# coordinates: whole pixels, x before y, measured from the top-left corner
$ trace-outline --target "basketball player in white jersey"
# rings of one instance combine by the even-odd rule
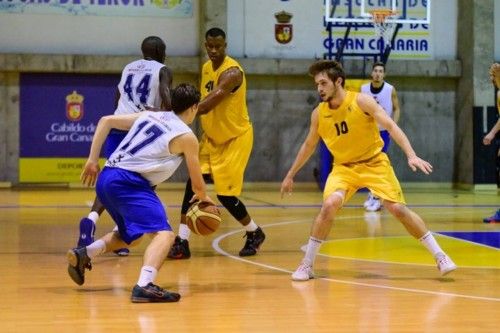
[[[125,66],[122,72],[121,79],[118,85],[117,90],[116,108],[114,112],[115,115],[124,115],[137,113],[144,110],[149,107],[158,109],[171,110],[170,89],[172,82],[172,71],[164,65],[166,45],[161,38],[154,36],[149,36],[143,40],[141,47],[143,55],[143,59],[134,61]],[[93,242],[93,238],[95,230],[95,224],[104,210],[103,206],[96,196],[90,212],[87,217],[82,218],[80,222],[80,234],[78,242],[78,246],[86,246]],[[106,143],[104,153],[105,157],[109,157],[114,151],[128,132],[114,129],[109,134]],[[125,257],[129,253],[127,249],[118,249],[115,253]]]
[[[376,101],[393,120],[398,123],[400,116],[400,109],[397,94],[395,87],[385,81],[385,64],[381,62],[375,62],[372,67],[371,77],[372,77],[371,83],[364,84],[361,88],[361,92],[371,95]],[[382,206],[379,198],[374,196],[370,192],[367,199],[364,204],[365,209],[372,212],[380,210]],[[389,147],[390,141],[390,136],[387,130],[379,125],[380,135],[384,142],[383,152],[386,153]]]
[[[167,255],[175,236],[170,225],[164,208],[154,189],[156,185],[168,179],[185,158],[194,193],[193,199],[214,203],[206,194],[206,187],[201,171],[198,155],[199,146],[197,138],[189,127],[196,115],[200,98],[200,92],[191,85],[181,84],[172,91],[172,112],[159,111],[155,112],[150,111],[122,115],[104,116],[99,122],[93,140],[89,156],[81,176],[82,182],[88,186],[96,185],[97,196],[112,217],[117,226],[117,231],[113,231],[87,246],[70,249],[67,254],[69,275],[76,284],[81,285],[85,282],[85,269],[91,269],[91,259],[99,255],[121,248],[137,245],[144,234],[151,236],[151,242],[145,250],[143,264],[138,281],[132,291],[131,302],[177,302],[180,298],[179,294],[165,290],[154,284],[154,280]],[[99,154],[106,137],[112,128],[130,131],[107,161],[103,170],[99,173]]]

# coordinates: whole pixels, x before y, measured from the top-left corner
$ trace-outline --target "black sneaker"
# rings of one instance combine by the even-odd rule
[[[170,250],[167,257],[171,259],[189,259],[191,255],[189,247],[189,242],[190,241],[181,239],[179,236],[176,236],[175,241]]]
[[[265,239],[265,235],[260,227],[258,227],[255,231],[251,232],[247,231],[244,237],[245,237],[247,238],[244,246],[241,250],[240,249],[239,256],[251,256],[256,254],[258,249],[264,241]]]
[[[80,248],[76,248],[72,249],[67,252],[68,268],[68,272],[72,280],[79,285],[83,285],[85,280],[85,269],[91,270],[92,268],[91,262],[89,256],[88,258],[87,252],[85,246]]]
[[[150,282],[146,287],[142,287],[135,285],[132,291],[131,301],[135,303],[140,303],[163,302],[178,302],[180,299],[180,294],[168,291]]]

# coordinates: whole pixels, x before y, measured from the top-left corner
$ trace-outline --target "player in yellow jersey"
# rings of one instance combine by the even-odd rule
[[[337,212],[350,197],[360,188],[366,187],[383,200],[384,207],[398,219],[412,236],[420,240],[425,247],[433,254],[440,272],[444,275],[456,269],[456,266],[440,247],[420,217],[406,206],[400,185],[386,154],[382,152],[383,142],[379,134],[377,123],[387,129],[393,139],[406,154],[410,168],[414,171],[420,170],[426,174],[432,173],[432,166],[417,156],[405,134],[370,95],[344,90],[345,74],[340,62],[320,60],[310,66],[309,73],[314,79],[320,96],[323,102],[312,112],[309,132],[281,186],[281,195],[292,192],[293,178],[314,152],[321,137],[334,157],[334,165],[325,185],[322,207],[312,226],[311,232],[304,259],[292,276],[293,281],[306,281],[313,278],[313,263],[320,246],[328,235]]]
[[[245,206],[238,197],[242,191],[244,172],[253,146],[253,128],[249,118],[246,103],[246,81],[243,69],[238,62],[226,55],[226,36],[224,30],[217,28],[212,28],[205,33],[205,46],[209,59],[202,67],[201,88],[202,99],[198,107],[203,135],[200,141],[200,162],[205,181],[213,180],[218,199],[229,212],[246,229],[246,243],[239,253],[240,256],[254,256],[266,237],[263,231],[252,219],[248,213]],[[167,257],[174,259],[186,259],[190,257],[190,253],[188,239],[190,235],[190,231],[186,224],[186,215],[193,193],[190,180],[188,180],[181,210],[181,218],[179,233]]]
[[[496,101],[499,118],[496,123],[493,127],[483,139],[483,144],[490,145],[494,140],[497,133],[500,132],[500,63],[495,63],[491,65],[489,72],[490,78],[494,86],[498,89],[496,93]],[[483,222],[488,223],[500,223],[500,209],[498,209],[495,214],[489,217],[483,219]],[[497,154],[497,160],[500,159],[500,149],[498,149]],[[500,177],[499,172],[497,168],[497,177]],[[500,164],[497,162],[497,166]]]

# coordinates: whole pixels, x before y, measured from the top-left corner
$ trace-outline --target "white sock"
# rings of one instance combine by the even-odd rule
[[[179,227],[179,232],[178,234],[180,238],[184,240],[188,240],[190,236],[191,231],[187,225],[181,223]]]
[[[99,218],[99,214],[97,212],[93,211],[91,211],[88,215],[88,217],[86,217],[94,222],[94,224],[95,224]]]
[[[425,234],[419,239],[422,244],[430,251],[435,258],[438,253],[444,253],[444,252],[438,244],[434,237],[430,231],[429,231]]]
[[[312,266],[314,262],[316,256],[322,243],[323,243],[323,240],[318,239],[311,236],[309,239],[306,250],[305,256],[303,262]]]
[[[149,283],[154,281],[158,272],[157,269],[151,266],[142,266],[141,271],[138,282],[137,283],[140,287],[144,287],[148,285]]]
[[[87,253],[88,256],[92,259],[102,254],[106,251],[106,243],[101,239],[99,239],[88,246],[86,247]]]
[[[245,226],[244,226],[246,231],[251,232],[255,232],[253,231],[257,230],[258,226],[253,220],[252,218],[250,222],[250,223]]]

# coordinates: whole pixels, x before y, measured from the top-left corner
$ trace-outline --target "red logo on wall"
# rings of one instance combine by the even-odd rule
[[[83,104],[84,96],[79,94],[75,91],[72,92],[72,93],[66,96],[66,116],[70,121],[74,121],[75,122],[81,120],[83,116],[84,112],[84,108]]]
[[[277,19],[278,23],[275,24],[275,38],[277,42],[281,44],[285,44],[289,43],[292,39],[293,35],[293,26],[290,22],[293,15],[285,11],[282,11],[274,14],[275,18]]]

